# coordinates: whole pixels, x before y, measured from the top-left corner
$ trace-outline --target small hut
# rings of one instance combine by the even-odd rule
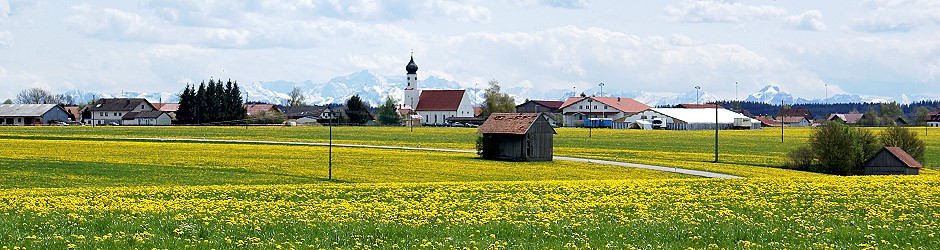
[[[885,147],[877,153],[870,159],[864,163],[864,171],[865,175],[917,175],[923,166],[901,148],[895,147]]]
[[[492,160],[525,161],[551,161],[553,157],[552,153],[553,145],[553,137],[556,133],[544,115],[532,113],[493,113],[477,131],[482,134],[482,158]]]

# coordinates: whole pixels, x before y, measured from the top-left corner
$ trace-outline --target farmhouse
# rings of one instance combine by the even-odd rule
[[[62,122],[69,121],[69,114],[61,107],[55,104],[2,104],[0,107],[0,125],[35,125],[50,124],[56,122]]]
[[[244,107],[246,111],[246,115],[258,114],[268,112],[275,112],[281,114],[283,114],[276,106],[272,104],[253,103],[251,104],[244,104],[243,107]]]
[[[917,175],[923,166],[901,148],[895,147],[885,147],[877,153],[870,159],[863,164],[865,175]]]
[[[811,125],[811,121],[806,118],[807,117],[801,116],[784,116],[782,117],[778,117],[778,122],[782,124],[787,127],[807,127]]]
[[[830,114],[830,115],[827,120],[835,122],[840,122],[844,124],[854,125],[855,124],[862,118],[864,114],[857,113],[839,114],[833,113],[835,114]]]
[[[940,127],[940,112],[933,112],[929,114],[926,120],[927,124],[931,127]]]
[[[561,107],[564,126],[584,126],[585,124],[594,123],[592,119],[598,119],[602,122],[614,120],[641,112],[650,108],[648,105],[629,98],[613,97],[601,97],[592,96],[588,97],[571,97],[567,99]]]
[[[654,128],[659,128],[673,130],[711,130],[715,129],[716,123],[716,110],[717,112],[717,121],[719,129],[760,129],[761,125],[750,118],[741,114],[726,109],[704,108],[650,108],[636,114],[618,120],[614,127],[623,129],[650,124]]]
[[[156,109],[161,111],[167,114],[170,118],[175,120],[176,118],[176,113],[178,112],[180,104],[176,103],[153,103],[153,104]]]
[[[814,118],[813,114],[807,109],[803,108],[798,108],[796,109],[782,109],[777,113],[778,120],[782,117],[804,117],[811,124]]]
[[[477,131],[482,134],[483,158],[493,160],[526,161],[552,161],[553,135],[557,134],[543,114],[524,113],[493,113]]]
[[[169,115],[165,116],[167,119],[160,118],[164,116],[154,113],[150,113],[150,111],[162,112],[156,109],[150,102],[143,98],[103,98],[97,100],[86,109],[91,115],[91,123],[99,125],[111,124],[130,125],[170,125]]]

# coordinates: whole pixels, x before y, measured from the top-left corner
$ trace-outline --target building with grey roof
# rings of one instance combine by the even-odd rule
[[[49,124],[57,122],[62,122],[69,121],[69,114],[61,107],[55,104],[2,104],[0,107],[0,125],[38,125]]]

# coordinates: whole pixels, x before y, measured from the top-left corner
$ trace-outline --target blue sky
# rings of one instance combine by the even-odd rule
[[[404,67],[413,49],[421,79],[431,74],[471,86],[495,78],[505,85],[584,90],[604,81],[607,87],[630,91],[687,92],[695,86],[733,100],[737,80],[741,97],[771,83],[785,91],[805,98],[823,98],[827,83],[830,95],[845,92],[874,96],[923,95],[940,96],[940,1],[918,0],[835,1],[630,1],[548,0],[465,1],[436,0],[392,1],[282,0],[252,1],[38,1],[0,0],[0,99],[13,98],[21,89],[37,86],[57,92],[74,89],[114,93],[122,91],[177,92],[184,84],[214,77],[230,78],[243,82],[284,80],[324,82],[332,78],[365,69],[384,75],[404,74]]]

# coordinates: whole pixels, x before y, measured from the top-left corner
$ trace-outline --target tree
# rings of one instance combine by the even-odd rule
[[[863,172],[862,164],[869,158],[875,154],[881,147],[877,139],[872,133],[867,130],[856,129],[837,122],[828,122],[825,125],[814,128],[810,135],[809,144],[809,149],[813,158],[812,162],[817,164],[808,167],[809,171],[833,174],[846,175],[859,174]],[[791,162],[806,162],[806,160],[791,159]],[[802,155],[805,153],[793,153],[791,155]]]
[[[40,88],[29,88],[18,93],[17,97],[15,102],[21,104],[49,104],[74,105],[74,99],[70,96],[62,94],[55,95],[48,91],[44,89]]]
[[[402,119],[401,115],[397,112],[396,105],[397,101],[390,96],[388,96],[384,104],[378,107],[377,114],[379,123],[386,125],[397,125],[401,123]]]
[[[348,117],[350,123],[363,124],[367,122],[372,119],[367,107],[358,94],[351,97],[347,100],[345,113]]]
[[[180,104],[179,108],[177,112],[177,122],[183,124],[190,124],[194,123],[194,119],[196,111],[197,106],[195,100],[196,99],[195,95],[196,95],[195,91],[191,85],[187,84],[183,91],[180,95]]]
[[[897,118],[904,116],[904,112],[900,106],[897,102],[892,101],[891,103],[884,103],[880,104],[880,114],[883,119],[892,121]]]
[[[885,146],[892,147],[898,147],[902,149],[918,161],[923,162],[925,154],[925,143],[923,140],[919,139],[917,133],[907,128],[898,126],[891,126],[881,133],[880,138],[881,143]]]
[[[260,111],[262,112],[254,113],[247,117],[248,123],[257,124],[280,124],[284,123],[287,119],[284,115],[279,112]]]
[[[919,125],[925,125],[930,113],[931,112],[929,108],[922,106],[918,106],[920,107],[917,107],[914,113],[915,115],[915,123]]]
[[[3,104],[13,104],[13,101],[10,99],[8,99],[4,101]]]
[[[880,125],[880,121],[878,113],[874,110],[874,108],[869,106],[869,108],[858,122],[860,125],[867,126],[876,126]]]
[[[502,93],[498,81],[492,79],[489,83],[490,87],[484,92],[484,103],[482,109],[482,116],[487,117],[493,113],[510,113],[515,111],[515,103],[513,98],[507,94]]]
[[[305,97],[299,87],[293,87],[292,91],[290,93],[290,98],[288,101],[288,105],[291,106],[307,106],[305,99]]]

